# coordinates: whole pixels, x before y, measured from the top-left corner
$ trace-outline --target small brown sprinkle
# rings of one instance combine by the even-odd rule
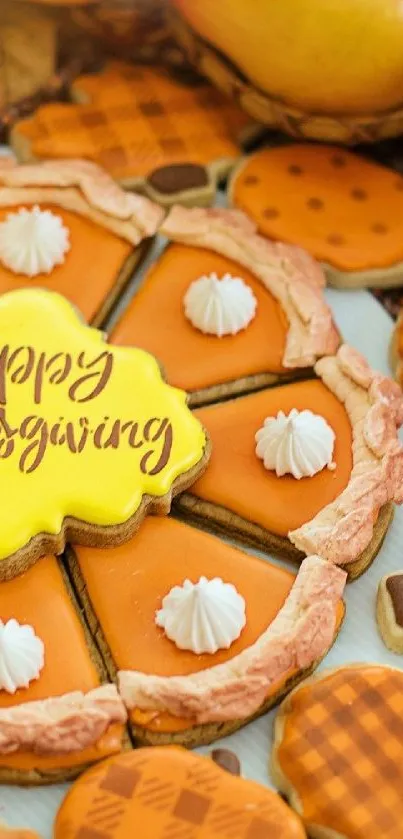
[[[288,167],[288,170],[289,174],[297,176],[301,175],[303,172],[302,168],[300,166],[293,164]]]
[[[227,749],[219,748],[211,751],[211,756],[213,761],[224,770],[233,775],[238,776],[241,774],[241,767],[240,762],[236,754]]]
[[[397,190],[399,191],[403,191],[403,178],[400,180],[396,181],[395,185]]]
[[[380,234],[385,234],[388,232],[388,228],[382,223],[375,223],[372,227],[371,229],[373,233]]]
[[[276,208],[272,207],[271,207],[264,209],[262,213],[263,217],[267,219],[273,219],[278,218],[279,214],[279,212]]]
[[[332,245],[336,245],[337,246],[342,245],[346,242],[345,241],[344,237],[340,234],[334,233],[335,234],[330,234],[327,238],[327,242]]]
[[[346,159],[341,155],[336,154],[331,157],[330,161],[333,166],[337,168],[345,167],[346,163]]]
[[[256,185],[259,181],[258,177],[254,175],[248,175],[246,176],[245,176],[243,181],[245,186],[249,186]]]
[[[323,209],[324,205],[323,201],[321,199],[317,198],[309,198],[307,202],[307,208],[315,210],[319,210]]]
[[[368,195],[366,191],[360,188],[355,188],[350,193],[352,198],[359,201],[363,201],[367,199]]]

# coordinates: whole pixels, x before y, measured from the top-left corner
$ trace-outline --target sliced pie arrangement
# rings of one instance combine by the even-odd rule
[[[311,146],[286,146],[257,153],[242,165],[231,184],[235,210],[174,207],[167,214],[149,199],[124,190],[100,167],[99,134],[109,132],[109,171],[131,183],[136,124],[140,143],[152,129],[156,143],[171,111],[184,131],[191,111],[202,122],[207,114],[204,93],[164,79],[157,98],[154,70],[133,71],[115,63],[101,75],[78,80],[78,103],[47,106],[15,130],[30,157],[45,157],[54,119],[63,129],[54,148],[68,159],[0,166],[0,442],[2,526],[0,532],[0,782],[38,785],[71,778],[88,769],[66,798],[56,822],[54,839],[128,839],[136,822],[144,826],[144,839],[263,839],[271,828],[286,839],[314,837],[353,839],[375,836],[398,837],[379,795],[397,796],[393,773],[400,754],[393,727],[400,709],[397,671],[363,664],[306,681],[337,639],[344,617],[343,590],[374,561],[392,520],[394,503],[403,503],[403,449],[398,436],[403,420],[403,394],[398,383],[374,371],[356,350],[344,343],[324,297],[325,271],[339,284],[356,285],[382,271],[394,278],[401,255],[390,219],[400,205],[398,177],[347,152],[321,148],[314,160]],[[168,746],[202,747],[232,733],[284,699],[276,721],[275,779],[295,813],[275,794],[228,774],[228,756],[208,760]],[[179,187],[172,175],[212,174],[219,157],[214,137],[197,165],[182,137],[164,148],[138,172],[150,193],[180,194],[196,184]],[[389,648],[402,652],[403,602],[401,573],[381,580],[377,611],[381,634]],[[110,315],[141,254],[141,243],[159,232],[166,240],[147,272],[106,337],[94,327]],[[114,158],[113,144],[127,108],[129,127]],[[399,378],[400,336],[396,331],[392,358]],[[383,772],[380,743],[385,739],[389,759]],[[287,568],[268,556],[272,553],[295,563]],[[385,219],[374,218],[375,207],[385,206]],[[90,160],[74,160],[77,148]]]

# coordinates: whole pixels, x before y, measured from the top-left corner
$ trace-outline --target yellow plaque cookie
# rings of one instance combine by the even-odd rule
[[[169,509],[172,495],[190,485],[200,473],[208,457],[208,440],[200,422],[187,410],[185,393],[163,382],[157,361],[143,350],[106,345],[102,333],[85,325],[71,304],[55,293],[36,289],[23,289],[0,297],[0,505],[2,513],[0,535],[0,579],[7,579],[24,570],[45,552],[62,550],[67,539],[80,543],[103,546],[121,543],[132,535],[148,508],[165,514]]]

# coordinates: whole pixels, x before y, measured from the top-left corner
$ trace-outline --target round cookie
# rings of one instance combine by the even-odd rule
[[[261,839],[275,835],[279,839],[307,839],[300,820],[276,793],[253,782],[231,775],[211,761],[180,749],[163,747],[136,750],[106,761],[87,773],[71,788],[58,813],[54,829],[54,839],[88,839],[98,837],[113,839],[131,839],[136,833],[136,827],[141,824],[141,839],[168,839],[176,837],[198,839],[215,839],[229,836],[233,839]]]
[[[301,816],[309,836],[317,839],[401,839],[403,816],[402,790],[403,776],[403,671],[378,665],[363,664],[340,668],[310,679],[291,693],[281,706],[275,721],[275,739],[272,761],[273,774],[276,785],[289,799],[293,807]]]
[[[311,144],[287,144],[282,146],[262,149],[244,160],[233,176],[230,188],[231,199],[234,205],[243,210],[256,222],[261,233],[271,238],[300,245],[323,263],[329,283],[337,287],[354,288],[369,286],[393,287],[401,284],[403,275],[403,178],[395,172],[346,150],[331,146],[318,146]]]

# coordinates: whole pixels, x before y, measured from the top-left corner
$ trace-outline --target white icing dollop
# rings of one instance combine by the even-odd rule
[[[335,465],[332,461],[335,438],[335,433],[322,416],[314,414],[309,410],[299,411],[293,408],[288,416],[279,410],[277,417],[269,417],[265,419],[263,427],[258,430],[255,436],[257,456],[262,459],[266,469],[275,471],[278,477],[289,474],[298,479],[314,475],[322,470],[326,465],[329,469],[334,469]]]
[[[49,274],[55,266],[63,263],[65,255],[70,248],[69,231],[63,224],[62,219],[49,210],[42,210],[36,205],[30,209],[22,208],[15,212],[8,214],[5,220],[0,225],[0,261],[13,272],[22,274],[32,278],[41,273]]]
[[[4,690],[11,694],[15,693],[18,688],[27,688],[31,681],[37,679],[44,665],[44,645],[42,641],[35,633],[33,628],[29,625],[21,625],[13,618],[4,623],[0,619],[0,690]]]
[[[233,277],[227,273],[220,279],[213,273],[208,276],[203,276],[191,283],[184,297],[184,306],[185,314],[194,327],[205,333],[221,337],[227,335],[234,335],[247,327],[255,315],[257,304],[256,299],[250,287],[240,277]]]
[[[182,586],[176,586],[163,598],[161,610],[156,613],[156,624],[164,629],[166,634],[176,645],[179,649],[189,650],[197,654],[208,653],[213,654],[221,649],[228,649],[235,640],[239,637],[246,622],[244,599],[232,584],[224,583],[221,578],[208,579],[203,576],[196,584],[186,579]]]

